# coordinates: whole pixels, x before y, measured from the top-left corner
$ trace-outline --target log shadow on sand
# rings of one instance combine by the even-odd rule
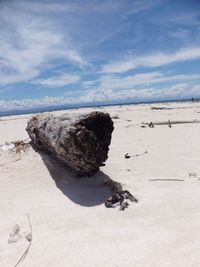
[[[101,171],[100,171],[91,177],[77,177],[76,174],[60,162],[50,155],[36,151],[39,152],[41,157],[51,176],[55,182],[56,186],[60,189],[65,196],[69,198],[73,202],[82,206],[90,207],[100,205],[104,203],[107,199],[113,195],[113,193],[123,189],[120,183],[114,181],[108,176]]]

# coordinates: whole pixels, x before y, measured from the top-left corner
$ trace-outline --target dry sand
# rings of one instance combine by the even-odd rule
[[[30,231],[28,216],[29,215],[32,227],[32,242],[26,258],[18,266],[37,267],[55,266],[62,267],[140,267],[200,267],[200,179],[200,123],[191,123],[173,124],[171,129],[166,125],[155,125],[155,128],[141,128],[141,122],[189,121],[200,120],[200,103],[173,103],[169,104],[116,106],[103,108],[99,110],[109,112],[112,116],[118,115],[120,119],[114,119],[114,130],[108,159],[105,167],[101,167],[101,172],[90,178],[80,179],[75,178],[73,174],[66,170],[48,156],[42,157],[32,149],[22,155],[21,159],[5,151],[0,151],[0,267],[12,267],[16,264],[30,243],[25,237]],[[106,208],[104,204],[105,199],[110,196],[110,192],[104,182],[112,180],[122,184],[123,188],[129,190],[139,201],[124,211]],[[0,118],[0,143],[28,138],[25,128],[30,115],[24,115]],[[8,243],[9,236],[17,223],[20,228],[20,238],[16,234],[14,243]],[[185,181],[151,181],[151,179],[180,179]],[[94,109],[69,110],[69,112],[86,112]],[[132,155],[143,154],[127,159],[123,156],[127,153]],[[162,110],[152,110],[151,106],[169,108]],[[60,111],[54,114],[64,113]]]

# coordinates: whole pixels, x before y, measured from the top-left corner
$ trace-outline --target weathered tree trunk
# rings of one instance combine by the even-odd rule
[[[92,175],[99,170],[99,167],[106,161],[113,129],[113,122],[109,114],[100,112],[93,112],[85,115],[75,114],[66,114],[59,117],[40,115],[33,116],[28,123],[26,130],[32,140],[32,144],[40,150],[50,152],[55,157],[63,162],[80,175]]]

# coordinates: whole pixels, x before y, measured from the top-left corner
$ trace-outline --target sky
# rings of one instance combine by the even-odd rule
[[[16,110],[73,104],[79,105],[101,103],[116,103],[137,102],[158,100],[196,98],[200,97],[200,0],[194,0],[70,0],[59,0],[55,1],[45,0],[0,0],[0,111]]]

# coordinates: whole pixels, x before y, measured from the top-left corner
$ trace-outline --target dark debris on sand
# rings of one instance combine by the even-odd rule
[[[127,190],[123,190],[118,192],[112,196],[107,200],[106,199],[105,206],[108,208],[114,208],[119,207],[120,212],[121,211],[125,211],[124,210],[129,207],[130,203],[129,205],[128,199],[129,200],[136,203],[139,201]]]
[[[126,152],[125,157],[127,159],[131,157],[131,156],[127,153]]]

